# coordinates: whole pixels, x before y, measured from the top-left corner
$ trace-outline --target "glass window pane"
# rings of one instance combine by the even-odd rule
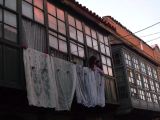
[[[64,21],[64,11],[60,9],[57,8],[57,18],[58,18],[63,21]]]
[[[63,52],[67,53],[67,43],[65,41],[59,40],[59,50]]]
[[[93,48],[96,50],[98,50],[98,44],[97,40],[92,39],[93,43]]]
[[[66,35],[66,30],[64,22],[63,22],[59,20],[58,21],[58,31],[61,33]]]
[[[43,9],[43,0],[34,0],[34,4],[35,6],[41,8],[39,9]]]
[[[5,6],[11,9],[16,11],[16,6],[17,8],[16,3],[17,5],[17,0],[5,0]]]
[[[70,43],[71,51],[72,54],[77,55],[78,55],[78,49],[77,51],[78,48],[76,47],[78,46],[72,43]]]
[[[58,49],[58,39],[55,37],[51,35],[49,35],[49,45],[54,48],[57,49]]]
[[[70,37],[76,40],[77,40],[76,35],[76,29],[73,27],[69,26],[69,31]]]
[[[87,36],[86,37],[86,41],[88,46],[91,47],[92,47],[92,42],[91,37]]]
[[[70,25],[75,26],[75,20],[73,16],[69,15],[68,16],[68,21]]]
[[[4,11],[4,21],[5,23],[15,27],[17,27],[17,22],[16,15],[11,13],[12,12]]]
[[[106,65],[103,65],[103,69],[105,75],[106,73],[108,76],[108,70]]]
[[[101,57],[102,61],[102,63],[106,65],[107,64],[106,61],[106,57],[102,55]]]
[[[82,32],[77,30],[77,37],[79,42],[84,43],[83,34]]]
[[[22,1],[22,14],[32,19],[33,19],[33,9],[32,5],[29,4],[29,3]]]
[[[39,9],[34,7],[34,15],[35,21],[39,22],[43,24],[44,24],[44,12],[43,14],[42,10]]]
[[[0,4],[3,5],[3,0],[0,0]]]
[[[83,58],[84,56],[84,48],[80,47],[78,47],[79,56]]]
[[[104,43],[103,39],[103,35],[99,33],[98,36],[99,41],[103,43]]]
[[[2,20],[2,9],[0,7],[0,23]]]
[[[57,30],[57,23],[56,18],[51,16],[52,15],[48,15],[48,19],[49,27],[55,30]]]
[[[108,72],[110,76],[113,76],[112,68],[110,67],[108,67]]]
[[[105,45],[101,43],[100,44],[101,52],[105,54]]]
[[[104,36],[104,39],[105,45],[109,45],[108,37],[106,36]]]
[[[92,37],[96,39],[97,39],[96,32],[95,30],[91,30]]]
[[[106,46],[106,53],[109,57],[110,55],[110,50],[108,46]]]
[[[56,9],[54,5],[48,2],[47,3],[47,7],[48,13],[54,16],[56,16]]]
[[[82,31],[82,23],[78,20],[76,20],[76,28]]]
[[[111,59],[109,58],[107,58],[107,65],[110,66],[111,66]]]
[[[32,3],[32,0],[24,0],[30,3]]]
[[[87,26],[85,26],[85,32],[87,35],[91,35],[90,30],[91,29]]]
[[[17,30],[15,28],[5,25],[4,26],[4,35],[5,39],[9,40],[13,42],[17,42]]]

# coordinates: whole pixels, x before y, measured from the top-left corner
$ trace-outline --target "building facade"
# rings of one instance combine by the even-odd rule
[[[37,120],[46,119],[46,120],[55,119],[114,119],[114,114],[118,104],[117,86],[114,73],[113,66],[111,50],[110,44],[108,40],[108,36],[113,33],[115,33],[115,30],[109,24],[105,24],[102,19],[75,1],[73,0],[47,0],[0,0],[0,90],[0,94],[2,99],[0,101],[0,119],[8,120],[12,119],[31,120]],[[88,108],[81,106],[77,104],[75,98],[73,101],[71,111],[64,111],[58,112],[53,109],[41,108],[30,106],[28,105],[26,89],[25,75],[24,71],[23,54],[23,49],[29,48],[29,47],[38,51],[44,53],[84,66],[88,66],[88,59],[93,55],[97,57],[102,63],[102,67],[104,71],[105,77],[105,85],[106,103],[106,107],[102,108],[97,107],[93,108]]]

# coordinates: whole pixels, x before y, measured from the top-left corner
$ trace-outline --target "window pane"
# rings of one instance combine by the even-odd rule
[[[110,66],[111,66],[111,59],[109,58],[107,58],[107,65]]]
[[[78,49],[77,51],[78,48],[76,47],[78,46],[72,43],[70,44],[71,48],[71,53],[75,55],[78,55]]]
[[[91,29],[87,26],[85,26],[85,32],[87,35],[91,35],[90,30]]]
[[[75,26],[75,21],[74,17],[73,17],[70,15],[68,15],[68,21],[70,25]]]
[[[58,21],[58,31],[63,34],[66,34],[66,30],[64,22],[63,22],[59,20]]]
[[[77,40],[76,35],[76,29],[70,26],[69,27],[69,31],[70,37],[76,40]]]
[[[30,3],[32,3],[32,0],[24,0]]]
[[[43,0],[34,0],[34,5],[40,8],[41,9],[43,9]]]
[[[54,16],[56,16],[56,9],[54,5],[48,2],[47,3],[47,7],[48,13]]]
[[[17,27],[16,15],[11,13],[12,12],[4,11],[4,21],[5,23],[15,27]]]
[[[0,23],[0,39],[2,36],[2,23]]]
[[[16,8],[17,0],[5,0],[5,6],[11,9],[16,11]]]
[[[33,9],[32,5],[29,4],[29,3],[22,1],[22,14],[32,19],[33,19]]]
[[[63,21],[64,21],[64,11],[60,9],[57,8],[57,18],[58,18]]]
[[[96,39],[97,39],[96,32],[95,30],[91,30],[92,37]]]
[[[112,68],[110,67],[108,67],[108,72],[110,76],[113,76]]]
[[[35,19],[36,21],[41,23],[44,24],[44,15],[42,11],[40,9],[34,8],[34,13]]]
[[[106,53],[109,57],[110,55],[110,50],[108,46],[106,46]]]
[[[48,15],[48,17],[49,27],[55,30],[57,30],[57,23],[56,18],[51,16],[52,15]]]
[[[57,38],[51,35],[49,35],[49,45],[54,48],[57,49],[58,49],[58,42]]]
[[[9,40],[13,42],[17,42],[17,30],[15,28],[5,25],[4,26],[4,35],[5,39]]]
[[[98,44],[97,40],[92,39],[93,43],[93,48],[96,50],[98,50]]]
[[[67,43],[65,41],[59,40],[59,50],[63,52],[67,53]]]
[[[2,20],[2,9],[0,7],[0,23]]]
[[[101,52],[105,54],[105,45],[101,43],[100,44]]]
[[[108,76],[108,70],[106,65],[103,65],[103,69],[105,75],[106,73]]]
[[[82,31],[82,23],[78,20],[76,20],[76,28]]]
[[[108,37],[106,36],[104,36],[104,39],[105,45],[109,45],[108,44],[109,40],[108,42]]]
[[[103,39],[103,35],[99,33],[98,36],[99,41],[103,43],[104,43]]]
[[[0,0],[0,4],[4,5],[3,4],[3,0]]]
[[[86,41],[88,46],[91,47],[92,47],[92,42],[91,37],[87,36],[86,35],[86,40],[88,41]]]
[[[102,63],[106,65],[107,64],[106,61],[106,57],[102,55],[101,57],[102,61]]]
[[[82,57],[84,57],[84,48],[80,47],[78,47],[79,56]]]
[[[77,30],[77,37],[79,42],[84,43],[83,34],[83,33]]]

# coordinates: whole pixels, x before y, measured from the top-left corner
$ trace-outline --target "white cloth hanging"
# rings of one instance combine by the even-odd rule
[[[23,50],[23,54],[25,73],[26,83],[27,91],[27,95],[30,106],[31,105],[39,107],[55,108],[57,103],[56,104],[57,100],[57,89],[55,79],[55,74],[54,70],[51,65],[49,55],[42,53],[30,48]]]
[[[84,106],[89,107],[96,107],[94,106],[98,105],[102,107],[106,106],[105,105],[105,101],[104,86],[104,82],[103,75],[97,70],[94,71],[89,68],[85,67],[84,68],[81,66],[77,65],[77,81],[76,92],[77,102],[84,105]]]
[[[76,80],[77,76],[76,71],[76,66],[73,64],[64,60],[58,58],[52,57],[51,58],[52,63],[51,61],[52,66],[54,66],[55,71],[55,75],[57,87],[58,91],[57,89],[58,101],[56,106],[56,110],[70,110],[74,95],[76,87]]]

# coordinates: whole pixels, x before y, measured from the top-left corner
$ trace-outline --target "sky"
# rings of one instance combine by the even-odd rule
[[[133,33],[159,22],[160,22],[160,0],[76,0],[84,6],[85,6],[97,14],[101,17],[104,16],[111,16],[121,23],[124,26],[129,29]],[[160,48],[160,23],[155,26],[143,31],[136,34],[139,37],[150,45],[158,44]]]

